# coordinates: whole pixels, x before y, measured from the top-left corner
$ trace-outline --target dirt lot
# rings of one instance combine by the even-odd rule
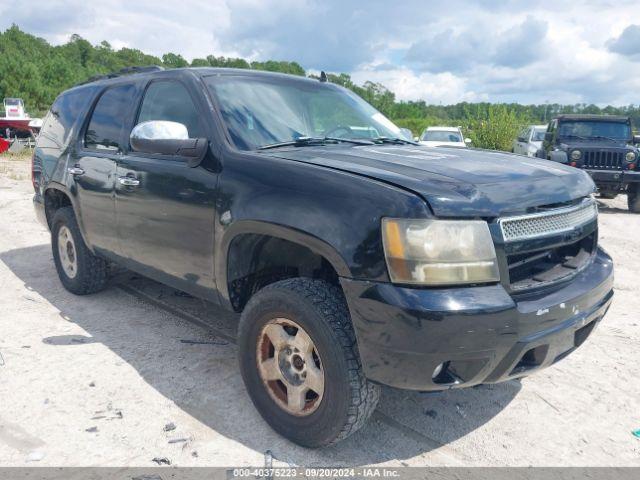
[[[234,342],[235,316],[148,280],[123,272],[104,293],[77,298],[62,288],[53,267],[48,232],[36,222],[32,209],[28,161],[0,158],[0,466],[38,465],[75,466],[154,466],[153,459],[166,458],[174,465],[213,466],[263,465],[271,454],[275,465],[484,465],[640,466],[640,439],[630,433],[640,427],[640,339],[639,326],[640,216],[627,214],[625,197],[601,203],[601,242],[616,262],[616,294],[611,311],[587,343],[558,365],[524,380],[433,395],[384,389],[381,404],[366,428],[338,446],[315,451],[299,448],[273,433],[253,409],[238,372]]]

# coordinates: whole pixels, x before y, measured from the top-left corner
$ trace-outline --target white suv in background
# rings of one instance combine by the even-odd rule
[[[535,157],[538,150],[542,148],[542,144],[547,129],[547,125],[530,125],[523,129],[513,143],[513,152],[531,157]]]
[[[428,127],[422,134],[419,140],[419,144],[430,146],[443,146],[466,147],[472,141],[469,139],[464,137],[459,127],[454,127],[436,126],[434,127]]]

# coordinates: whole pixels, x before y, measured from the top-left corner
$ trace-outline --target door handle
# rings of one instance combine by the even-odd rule
[[[83,175],[85,173],[83,169],[79,167],[75,166],[73,167],[69,167],[67,170],[70,175],[75,176]]]
[[[140,182],[139,180],[133,177],[128,176],[124,176],[118,178],[120,184],[124,186],[137,186],[141,183]]]

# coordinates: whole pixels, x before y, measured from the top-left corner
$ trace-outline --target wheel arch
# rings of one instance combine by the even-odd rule
[[[51,230],[52,225],[52,221],[56,211],[60,208],[69,207],[73,209],[79,229],[83,239],[89,250],[93,252],[93,248],[87,240],[84,230],[82,219],[76,197],[62,184],[55,182],[50,182],[43,191],[43,195],[46,221]]]
[[[262,221],[242,220],[233,223],[224,233],[216,259],[216,277],[221,300],[226,307],[240,312],[252,294],[259,289],[271,283],[296,275],[320,278],[333,282],[339,286],[338,277],[350,277],[351,273],[346,261],[335,248],[319,238],[294,228]],[[249,278],[262,273],[265,266],[270,267],[281,267],[281,271],[273,272],[272,278]],[[244,293],[238,291],[245,287]],[[301,267],[308,271],[301,272]]]

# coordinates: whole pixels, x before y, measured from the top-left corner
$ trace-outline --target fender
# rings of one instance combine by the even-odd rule
[[[219,254],[215,256],[215,276],[221,304],[228,309],[232,309],[229,295],[227,277],[227,266],[229,251],[231,244],[236,237],[243,234],[261,234],[283,239],[308,248],[315,253],[322,256],[329,262],[340,277],[351,277],[351,272],[345,260],[332,246],[312,235],[292,227],[262,221],[250,220],[239,220],[232,223],[223,234],[218,250]]]
[[[43,190],[43,197],[45,204],[45,213],[46,211],[46,193],[50,190],[56,190],[61,192],[67,196],[70,200],[83,241],[89,250],[93,253],[95,253],[93,248],[87,240],[84,229],[82,217],[80,210],[80,206],[77,201],[77,196],[69,190],[69,188],[65,185],[54,181],[50,181]]]
[[[565,164],[569,162],[567,152],[562,150],[554,150],[550,152],[549,157],[550,160],[556,162]]]

